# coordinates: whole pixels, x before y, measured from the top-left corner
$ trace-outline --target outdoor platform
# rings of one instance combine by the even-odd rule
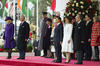
[[[83,65],[77,65],[73,64],[77,61],[75,60],[70,60],[72,61],[68,64],[64,64],[65,59],[64,58],[62,63],[53,63],[52,61],[53,59],[46,58],[42,57],[36,57],[32,56],[34,57],[26,57],[26,59],[24,60],[19,60],[15,59],[18,57],[13,57],[13,58],[9,60],[10,59],[6,59],[6,57],[0,57],[0,63],[1,65],[0,66],[100,66],[100,60],[99,62],[89,61],[85,61],[84,60]]]

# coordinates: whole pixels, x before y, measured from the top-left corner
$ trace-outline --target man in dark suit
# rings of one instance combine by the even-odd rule
[[[86,40],[86,29],[85,22],[82,21],[82,16],[78,14],[77,14],[76,18],[76,22],[77,24],[74,29],[74,40],[73,38],[74,42],[74,45],[73,43],[74,47],[74,50],[77,56],[77,63],[74,64],[82,64],[83,54],[84,48],[83,48],[85,44]]]
[[[86,23],[86,27],[87,31],[86,29],[87,33],[87,36],[86,34],[87,38],[87,43],[85,47],[86,52],[85,53],[85,60],[91,60],[92,54],[92,49],[90,43],[91,43],[90,40],[91,42],[91,37],[92,27],[93,23],[91,19],[91,15],[90,14],[86,14],[85,17]]]
[[[46,22],[47,18],[47,12],[42,12],[43,18],[41,21],[40,28],[40,37],[38,49],[41,50],[39,51],[43,50],[43,54],[45,54],[41,57],[43,57],[47,56],[47,50],[45,48],[45,42],[46,30],[47,26]]]
[[[27,46],[27,41],[29,37],[30,28],[28,23],[25,21],[25,17],[23,16],[21,16],[20,19],[21,23],[19,28],[17,41],[17,45],[19,52],[19,58],[16,59],[25,59],[25,53]]]
[[[57,25],[55,26],[54,33],[54,44],[56,52],[57,59],[52,61],[56,63],[61,63],[62,61],[62,55],[61,50],[61,46],[63,39],[63,24],[61,22],[61,18],[57,16],[56,15],[56,19]]]

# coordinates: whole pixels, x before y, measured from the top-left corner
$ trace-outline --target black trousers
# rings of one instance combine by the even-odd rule
[[[57,58],[57,61],[62,61],[62,58],[61,47],[60,43],[54,42],[55,49]]]
[[[35,55],[36,56],[40,56],[40,51],[38,49],[34,49]]]
[[[46,43],[46,38],[44,36],[43,41],[43,50],[44,56],[47,56],[47,52]]]
[[[91,48],[90,43],[89,41],[87,45],[86,43],[83,47],[84,53],[85,57],[84,55],[85,59],[86,60],[91,60],[92,54],[92,46]]]
[[[86,52],[87,51],[86,46],[87,48],[86,44],[83,44],[79,47],[82,47],[80,49],[75,51],[77,59],[78,64],[79,63],[82,63],[83,62],[84,52]]]
[[[25,58],[25,56],[26,50],[24,49],[19,49],[19,58]]]
[[[99,59],[99,46],[94,46],[95,56],[98,61]]]
[[[80,63],[84,62],[83,61],[83,51],[81,49],[80,51],[76,51],[77,62]]]

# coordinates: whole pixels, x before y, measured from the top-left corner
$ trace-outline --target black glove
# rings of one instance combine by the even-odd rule
[[[3,40],[5,40],[5,36],[3,36]]]
[[[10,40],[14,40],[13,36],[12,38],[11,36]]]

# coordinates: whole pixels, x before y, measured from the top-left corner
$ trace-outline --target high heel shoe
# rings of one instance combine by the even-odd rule
[[[63,62],[66,64],[67,64],[71,61],[70,60],[67,62]]]

